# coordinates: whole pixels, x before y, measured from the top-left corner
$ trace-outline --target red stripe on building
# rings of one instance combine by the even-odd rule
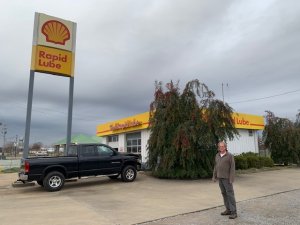
[[[265,125],[261,124],[249,124],[252,126],[259,126],[263,127]]]

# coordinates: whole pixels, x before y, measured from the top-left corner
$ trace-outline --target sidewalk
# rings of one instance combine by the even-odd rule
[[[38,186],[19,188],[12,188],[11,183],[17,179],[17,174],[0,174],[0,194],[1,204],[0,217],[1,225],[36,225],[40,224],[47,225],[69,225],[83,224],[88,225],[135,224],[150,221],[154,224],[198,224],[206,218],[209,222],[215,220],[226,221],[226,224],[258,224],[256,223],[238,223],[251,215],[249,208],[256,209],[256,203],[251,203],[253,199],[265,196],[271,197],[268,204],[263,206],[269,211],[276,210],[277,205],[272,203],[274,194],[281,193],[287,193],[287,197],[280,197],[278,201],[282,198],[289,202],[295,198],[300,199],[299,193],[300,185],[300,168],[292,168],[278,170],[238,175],[234,184],[239,216],[237,220],[232,221],[220,216],[219,212],[224,210],[221,194],[217,183],[213,183],[210,179],[204,180],[167,180],[157,179],[139,172],[136,182],[130,183],[124,183],[119,180],[113,181],[105,177],[84,179],[74,182],[67,183],[61,191],[53,193],[46,192]],[[299,201],[294,200],[286,210],[300,210]],[[165,222],[169,219],[159,220],[163,218],[170,217],[182,214],[170,223]],[[256,216],[265,213],[265,209],[260,209]],[[213,212],[205,218],[206,212]],[[292,193],[293,197],[288,197],[288,193]]]

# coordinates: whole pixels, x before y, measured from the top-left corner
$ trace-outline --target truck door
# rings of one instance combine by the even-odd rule
[[[99,164],[100,156],[99,156],[97,151],[96,146],[91,144],[92,145],[82,145],[80,150],[79,167],[79,172],[81,176],[84,176],[97,175],[101,173],[100,171]]]
[[[97,148],[98,155],[100,156],[99,164],[102,174],[108,174],[119,173],[121,170],[122,160],[121,162],[121,157],[108,146],[104,145],[98,145]]]

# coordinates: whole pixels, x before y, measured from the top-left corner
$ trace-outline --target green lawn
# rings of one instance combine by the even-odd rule
[[[13,168],[7,169],[0,171],[0,173],[15,173],[19,171],[19,167],[15,167]]]

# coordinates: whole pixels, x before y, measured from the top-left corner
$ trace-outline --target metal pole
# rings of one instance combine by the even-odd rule
[[[18,135],[16,135],[15,149],[14,156],[16,159],[18,147],[19,142],[18,139]]]
[[[4,131],[5,133],[4,128],[2,128],[3,136],[3,141],[2,154],[2,159],[4,159],[4,155],[5,141],[5,135]]]
[[[0,154],[0,159],[2,159],[2,154],[4,149],[2,147],[1,156]],[[2,123],[0,121],[0,126],[2,126]]]
[[[7,132],[7,129],[5,124],[3,124],[2,131],[1,132],[3,135],[3,142],[2,155],[2,159],[4,159],[4,152],[6,141],[5,137]]]
[[[29,144],[30,130],[31,120],[32,102],[33,96],[34,78],[34,71],[32,70],[30,70],[29,91],[28,94],[27,108],[26,123],[25,134],[24,143],[23,154],[23,158],[27,158],[29,154]]]
[[[74,82],[74,77],[70,77],[69,92],[69,99],[68,116],[67,132],[66,149],[66,153],[68,152],[71,140],[71,136],[72,122],[72,116],[73,102],[73,98]]]
[[[222,93],[223,103],[225,103],[224,89],[224,83],[222,83]],[[229,88],[228,82],[227,84],[226,82],[226,87]]]
[[[2,159],[4,159],[4,155],[5,141],[5,135],[3,132],[3,142],[2,155]]]
[[[224,102],[224,93],[223,82],[222,84],[222,92],[223,104]]]

